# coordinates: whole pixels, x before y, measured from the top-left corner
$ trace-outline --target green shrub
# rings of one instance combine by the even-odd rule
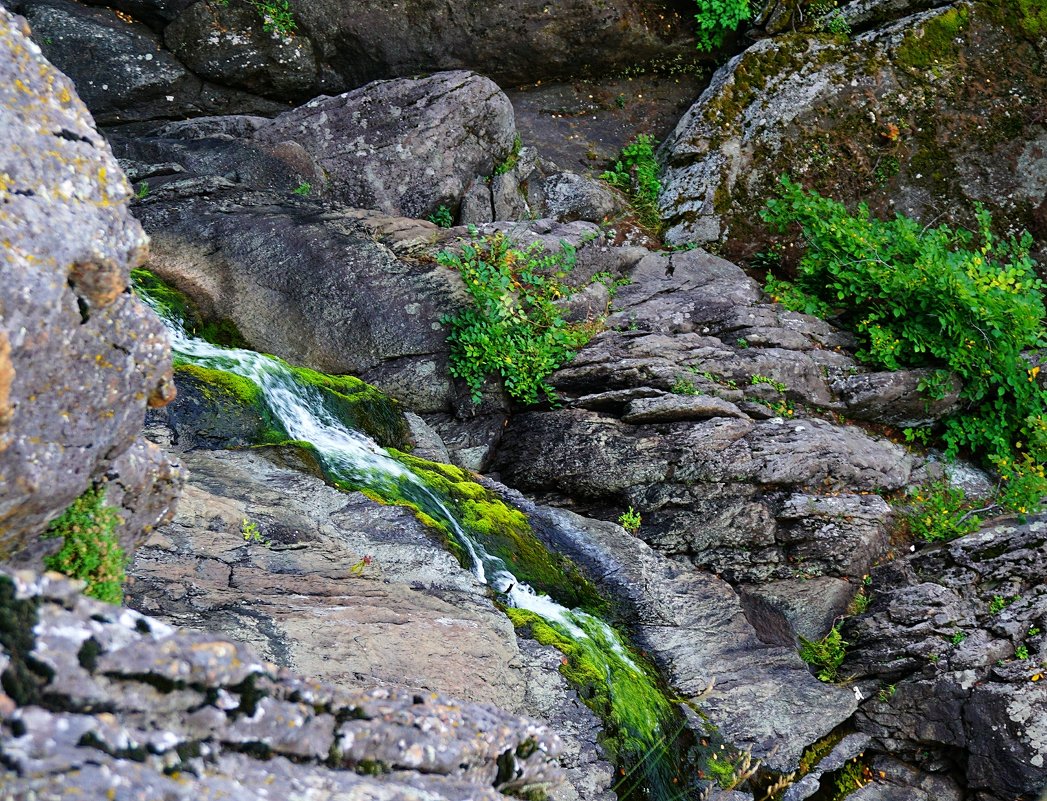
[[[619,159],[611,169],[601,174],[601,179],[620,189],[629,196],[637,217],[642,224],[655,229],[660,228],[661,220],[658,208],[658,197],[662,187],[658,178],[659,166],[654,153],[654,138],[646,134],[640,134],[622,149]]]
[[[446,316],[440,321],[449,325],[450,369],[452,375],[465,379],[475,401],[480,400],[485,379],[491,375],[500,375],[510,396],[525,403],[537,403],[542,395],[555,404],[557,396],[544,379],[568,360],[592,335],[592,325],[566,323],[556,301],[568,293],[561,281],[574,266],[574,249],[564,242],[560,252],[547,255],[539,242],[520,250],[503,233],[465,243],[460,254],[442,250],[437,256],[438,262],[459,272],[472,301],[471,306],[456,314]]]
[[[275,33],[280,36],[289,37],[298,27],[293,15],[289,0],[247,0],[255,9],[263,23],[263,31],[270,33]]]
[[[836,681],[838,669],[842,663],[845,656],[845,649],[848,643],[844,641],[838,627],[834,626],[826,636],[816,642],[800,636],[800,647],[799,654],[803,661],[815,668],[817,679],[826,682]]]
[[[450,228],[453,224],[453,216],[451,210],[445,205],[440,205],[435,212],[429,215],[426,219],[431,222],[442,228]]]
[[[698,12],[695,16],[697,23],[696,40],[699,51],[709,51],[721,46],[727,34],[735,29],[743,22],[749,19],[752,14],[748,0],[696,0]]]
[[[125,557],[114,531],[121,521],[115,510],[105,505],[105,487],[93,487],[85,492],[48,526],[44,539],[63,538],[61,550],[44,558],[44,567],[87,582],[86,594],[108,603],[119,604],[122,600],[122,586],[125,576]]]
[[[639,530],[642,523],[642,517],[631,505],[626,512],[619,516],[618,522],[628,533],[635,534]]]
[[[913,503],[906,519],[911,533],[916,537],[927,542],[947,541],[977,531],[982,521],[979,515],[973,513],[962,489],[951,485],[945,480],[921,487],[912,496]]]
[[[1030,234],[1000,240],[992,234],[989,212],[976,206],[977,234],[944,226],[926,227],[900,214],[890,221],[874,220],[863,203],[853,215],[840,203],[808,191],[783,176],[779,198],[769,201],[762,217],[782,234],[794,223],[801,227],[807,245],[793,282],[769,276],[766,291],[789,308],[826,317],[855,332],[861,345],[856,357],[868,364],[889,370],[930,365],[940,371],[920,388],[931,398],[942,397],[953,374],[962,380],[963,410],[944,421],[943,441],[950,458],[967,451],[995,468],[1003,481],[997,503],[1023,513],[1037,508],[1047,489],[1043,463],[1047,453],[1047,395],[1035,380],[1040,368],[1031,366],[1022,355],[1025,350],[1044,346],[1042,286],[1029,256]]]

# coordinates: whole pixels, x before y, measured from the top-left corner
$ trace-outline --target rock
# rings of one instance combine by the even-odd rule
[[[45,61],[18,20],[0,9],[0,107],[0,174],[4,175],[0,236],[5,243],[0,305],[0,559],[39,564],[39,557],[58,543],[39,539],[49,522],[94,484],[106,484],[108,501],[125,519],[117,531],[121,545],[130,554],[149,528],[167,517],[179,490],[178,471],[151,445],[139,437],[146,405],[162,405],[173,395],[167,339],[155,315],[127,292],[129,269],[140,264],[147,254],[147,237],[129,212],[130,187],[69,81]]]
[[[325,211],[310,201],[225,187],[215,193],[197,185],[166,185],[139,205],[139,216],[153,237],[153,254],[148,266],[161,278],[186,292],[207,319],[230,319],[253,348],[327,373],[360,375],[419,413],[450,410],[453,394],[446,365],[447,347],[439,319],[462,303],[457,274],[436,264],[398,259],[386,246],[376,243],[366,227],[352,215],[336,209]]]
[[[78,596],[68,582],[26,573],[0,575],[0,596],[5,620],[25,620],[27,634],[4,631],[3,650],[10,661],[4,687],[18,669],[18,706],[2,720],[3,787],[17,797],[60,798],[74,791],[98,798],[120,791],[175,798],[291,798],[307,785],[312,798],[329,799],[358,794],[374,798],[497,799],[505,792],[557,784],[562,776],[555,762],[561,742],[547,727],[488,706],[452,701],[438,694],[394,688],[351,690],[302,678],[259,659],[249,648],[213,634],[176,631],[162,622]]]
[[[623,422],[636,424],[674,422],[685,420],[697,420],[724,417],[749,419],[734,403],[712,396],[695,396],[681,395],[639,399],[630,402],[621,417]]]
[[[540,646],[521,654],[511,623],[490,601],[485,589],[407,509],[381,505],[359,494],[338,492],[318,478],[270,460],[289,461],[277,453],[196,451],[182,455],[192,475],[174,521],[156,533],[135,557],[128,602],[172,625],[204,628],[248,643],[268,661],[343,687],[403,686],[428,693],[444,693],[548,720],[564,736],[568,785],[553,797],[562,800],[596,797],[612,784],[611,769],[595,744],[602,727],[557,672],[561,654]],[[262,542],[246,541],[242,533],[244,519],[257,525]],[[332,626],[347,635],[331,639]],[[585,788],[597,785],[600,791],[587,796]]]
[[[160,38],[144,24],[119,18],[112,9],[85,6],[70,0],[28,0],[18,6],[32,27],[34,39],[41,47],[46,57],[71,78],[79,94],[100,124],[110,125],[118,123],[216,113],[276,113],[282,106],[251,95],[204,83],[163,47]]]
[[[796,642],[797,635],[813,641],[822,639],[846,611],[854,595],[854,587],[847,580],[831,577],[813,577],[808,579],[790,579],[745,587],[742,591],[742,602],[748,618],[764,641],[785,645]],[[785,618],[786,626],[776,619],[775,613]],[[769,615],[766,606],[772,607]],[[758,599],[759,603],[752,603],[753,599]]]
[[[861,200],[878,216],[889,218],[897,211],[925,222],[974,227],[972,201],[982,202],[1014,229],[1035,228],[1034,210],[1047,192],[1047,166],[1041,126],[1013,116],[1008,97],[1042,97],[1047,89],[1042,68],[1044,55],[1031,17],[1001,12],[993,3],[960,3],[912,15],[848,39],[795,32],[761,40],[723,66],[659,151],[667,165],[660,204],[669,225],[667,239],[672,243],[717,241],[726,244],[728,257],[750,256],[768,245],[768,235],[756,213],[773,194],[778,176],[785,173],[813,188],[849,203]],[[842,9],[856,20],[872,18],[855,3]],[[986,88],[975,96],[967,91],[973,81]],[[904,3],[907,8],[920,9],[924,3]]]
[[[254,133],[254,141],[273,146],[290,139],[302,146],[323,173],[322,196],[351,206],[382,211],[388,214],[423,218],[443,204],[456,209],[471,179],[478,174],[489,175],[511,152],[515,133],[512,105],[494,82],[467,71],[439,73],[426,79],[379,81],[337,97],[319,98],[274,119]]]
[[[1047,524],[1040,515],[1023,524],[1001,522],[946,544],[930,547],[873,571],[870,610],[849,622],[842,633],[851,646],[841,670],[866,687],[890,685],[889,691],[871,696],[862,706],[857,718],[858,727],[872,736],[877,749],[930,769],[959,765],[967,787],[994,798],[1033,797],[1047,781],[1047,767],[1043,763],[1047,698],[1040,661],[1047,657],[1047,601],[1043,573],[1047,548]],[[1020,658],[1019,647],[1030,658]]]
[[[923,382],[932,380],[935,370],[928,369],[856,374],[837,378],[833,383],[833,389],[845,403],[847,416],[858,420],[869,419],[903,428],[908,427],[918,428],[928,426],[957,410],[960,404],[960,382],[955,377],[942,398],[932,399],[920,389]]]
[[[542,202],[540,206],[543,217],[551,217],[567,223],[578,219],[597,223],[622,213],[627,208],[621,197],[601,183],[574,173],[560,172],[552,175],[539,182],[536,190]]]
[[[164,28],[164,41],[173,54],[196,75],[205,80],[279,100],[305,100],[317,85],[318,69],[311,40],[305,36],[264,30],[257,11],[249,5],[215,4],[197,2],[184,10],[177,18]]]
[[[565,510],[535,505],[518,493],[502,490],[513,503],[528,514],[537,531],[547,544],[576,561],[619,603],[625,606],[634,642],[657,663],[673,689],[694,701],[726,740],[741,748],[749,748],[772,769],[786,771],[794,766],[806,744],[813,742],[849,716],[857,703],[849,689],[823,684],[812,676],[793,648],[763,643],[747,620],[740,599],[727,583],[706,573],[683,569],[624,532],[620,526],[584,518]]]

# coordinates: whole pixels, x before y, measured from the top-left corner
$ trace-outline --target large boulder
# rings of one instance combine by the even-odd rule
[[[442,205],[457,206],[470,179],[477,174],[489,175],[511,154],[515,132],[512,104],[493,81],[466,71],[439,73],[428,78],[379,81],[337,97],[318,98],[271,121],[254,132],[254,141],[271,146],[290,141],[302,147],[324,177],[317,187],[325,197],[355,207],[422,219]]]
[[[44,60],[22,21],[0,9],[0,237],[5,241],[0,286],[0,559],[34,560],[57,543],[39,539],[47,524],[94,484],[107,484],[109,501],[124,518],[119,534],[122,547],[131,550],[154,524],[166,517],[177,494],[178,474],[159,450],[139,437],[147,405],[163,405],[173,394],[167,338],[155,315],[128,292],[129,269],[146,259],[148,239],[129,211],[130,187],[68,79]]]
[[[214,634],[175,629],[158,620],[82,597],[71,582],[24,572],[0,576],[0,665],[4,678],[0,701],[0,782],[7,798],[61,799],[73,794],[99,799],[129,793],[151,798],[191,799],[348,798],[500,801],[506,794],[555,786],[563,776],[556,761],[562,743],[548,727],[486,705],[457,702],[437,693],[393,687],[353,690],[301,677],[262,660],[249,647]]]
[[[49,60],[71,78],[81,98],[101,125],[111,125],[126,122],[220,113],[276,113],[286,107],[247,93],[207,83],[187,69],[176,56],[163,47],[161,38],[147,26],[109,8],[96,8],[68,0],[28,0],[14,5],[29,21],[34,39]],[[250,85],[241,80],[236,86]]]
[[[864,200],[876,213],[890,217],[897,211],[924,220],[973,226],[972,200],[987,204],[1001,225],[1030,229],[1043,241],[1042,205],[1047,194],[1047,158],[1041,117],[1027,113],[1029,99],[1045,96],[1044,42],[1033,6],[977,1],[919,13],[847,40],[825,34],[793,33],[760,41],[723,66],[659,152],[666,164],[661,201],[671,243],[715,241],[727,243],[729,256],[749,256],[767,244],[756,213],[773,193],[776,179],[786,172],[810,186],[845,201]]]

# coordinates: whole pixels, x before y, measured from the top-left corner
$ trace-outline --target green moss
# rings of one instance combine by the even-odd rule
[[[907,32],[895,54],[896,62],[901,66],[919,70],[940,69],[954,65],[958,60],[960,48],[955,40],[968,26],[968,11],[963,6],[949,10],[927,21],[923,26]]]
[[[551,552],[537,539],[524,513],[508,506],[495,495],[469,479],[464,471],[452,466],[432,462],[391,449],[391,454],[408,468],[440,497],[446,499],[461,526],[493,556],[499,557],[519,579],[570,608],[581,608],[595,614],[607,614],[608,606],[595,587],[570,560]]]
[[[195,307],[187,296],[167,284],[144,268],[131,271],[132,282],[136,293],[149,298],[166,316],[181,321],[187,332],[213,344],[226,347],[247,348],[248,344],[232,321],[226,319],[212,320],[205,319]]]
[[[390,398],[373,386],[355,377],[346,375],[329,375],[307,368],[287,365],[301,384],[314,387],[320,391],[340,420],[352,428],[365,432],[374,440],[385,447],[405,448],[410,442],[410,433],[408,424],[398,402]]]
[[[287,434],[279,420],[270,410],[260,387],[249,379],[222,370],[176,361],[175,372],[176,381],[187,397],[197,392],[205,408],[195,410],[194,429],[203,432],[216,432],[220,439],[228,435],[228,440],[236,444],[266,445],[281,444],[287,441]]]
[[[117,605],[122,602],[122,586],[125,576],[125,556],[114,531],[121,522],[115,510],[105,505],[105,487],[92,487],[86,491],[52,522],[43,536],[44,539],[63,538],[63,543],[59,551],[44,558],[44,567],[87,582],[86,595]]]

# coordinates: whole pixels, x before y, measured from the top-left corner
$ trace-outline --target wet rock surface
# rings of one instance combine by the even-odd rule
[[[958,771],[970,790],[990,798],[1035,797],[1047,781],[1044,751],[1047,740],[1047,694],[1043,662],[1047,655],[1047,600],[1041,575],[1047,551],[1047,523],[1039,515],[1025,523],[1002,521],[947,544],[930,547],[872,571],[872,603],[868,611],[848,622],[843,635],[852,645],[840,672],[853,677],[868,697],[856,716],[857,724],[884,751],[934,771]]]
[[[138,553],[130,570],[129,605],[169,624],[209,630],[246,643],[269,662],[344,688],[407,687],[426,694],[439,693],[545,719],[563,738],[566,784],[554,794],[555,799],[598,798],[613,772],[596,743],[601,725],[559,675],[560,652],[527,641],[518,645],[511,622],[492,604],[487,591],[407,509],[381,505],[360,494],[338,492],[303,470],[304,463],[289,451],[268,451],[269,459],[259,453],[194,451],[181,456],[191,475],[174,521],[155,534]],[[257,537],[244,537],[245,521],[257,528]],[[155,426],[150,435],[161,438],[166,433]]]
[[[2,721],[3,788],[16,797],[63,798],[73,791],[100,798],[129,786],[139,792],[173,798],[268,797],[297,798],[307,786],[310,798],[338,798],[350,794],[375,798],[498,799],[508,792],[558,784],[561,773],[554,761],[562,744],[548,728],[483,705],[459,703],[434,693],[388,688],[350,690],[302,678],[259,659],[248,647],[213,634],[175,630],[160,621],[84,598],[66,580],[26,573],[0,575],[4,620],[29,624],[21,631],[5,622],[0,653],[5,665]]]
[[[178,492],[178,471],[160,451],[139,436],[146,405],[163,405],[173,394],[166,336],[154,315],[127,292],[129,269],[141,263],[147,252],[147,237],[129,211],[130,189],[108,147],[68,80],[43,59],[20,20],[0,9],[0,191],[0,236],[5,242],[0,289],[0,558],[34,562],[58,543],[39,539],[47,524],[94,483],[107,483],[109,501],[125,519],[117,534],[129,553],[167,513]]]

